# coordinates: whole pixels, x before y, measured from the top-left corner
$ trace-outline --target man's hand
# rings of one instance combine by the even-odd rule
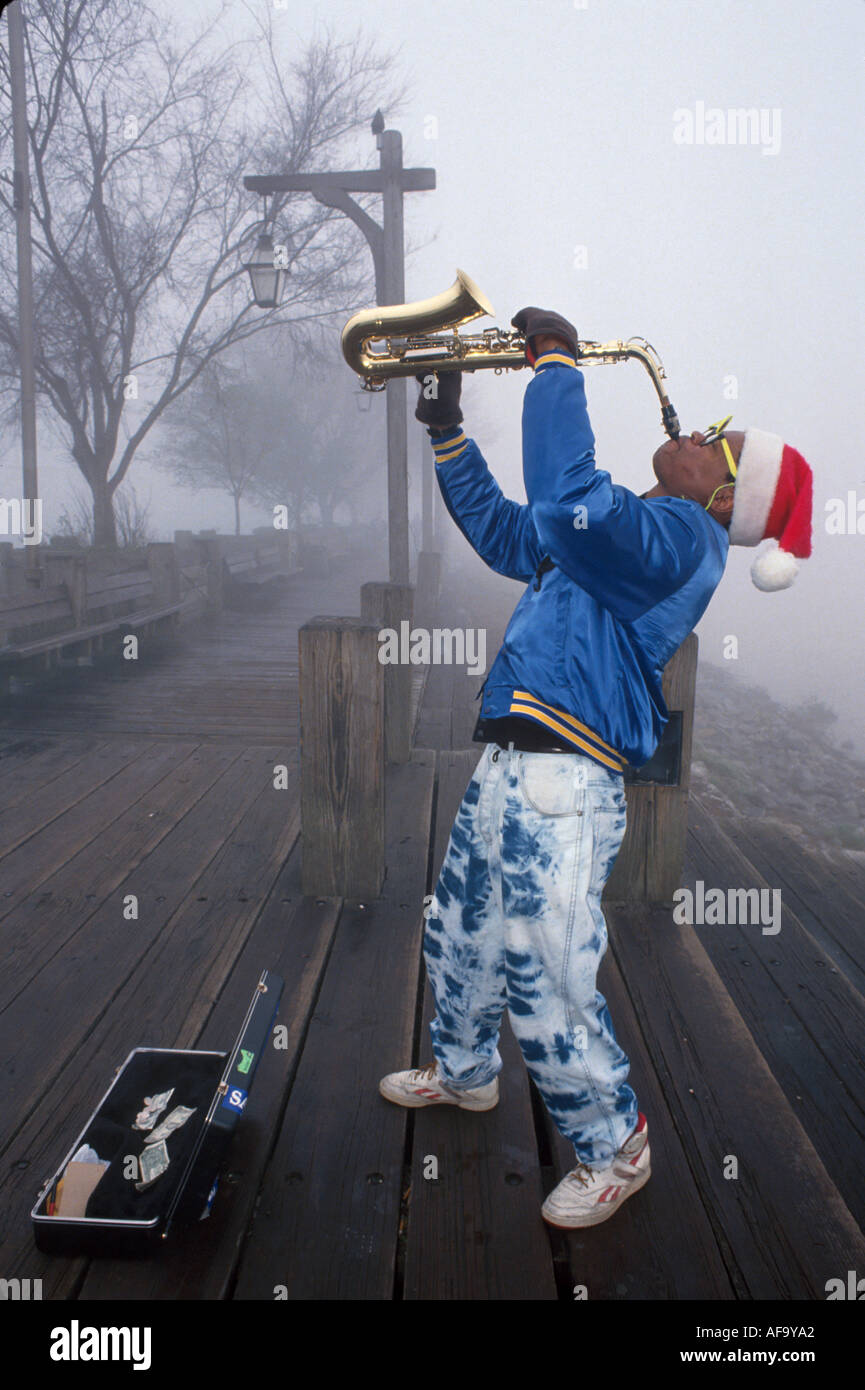
[[[536,334],[532,339],[532,349],[536,358],[540,357],[549,352],[563,351],[573,356],[573,350],[563,337],[551,334]]]
[[[570,322],[555,312],[527,306],[516,313],[510,323],[526,336],[526,359],[533,365],[535,359],[545,351],[563,345],[566,351],[577,360],[579,352],[578,332]]]
[[[436,373],[427,370],[416,375],[420,388],[415,416],[422,423],[434,429],[445,429],[454,427],[464,421],[460,405],[462,372],[458,370]]]

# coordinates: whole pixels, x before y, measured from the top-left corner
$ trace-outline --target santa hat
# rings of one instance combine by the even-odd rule
[[[760,590],[771,591],[787,588],[792,584],[799,567],[798,561],[811,555],[812,472],[804,458],[777,435],[751,428],[746,430],[739,460],[729,534],[730,544],[755,546],[768,539],[773,543],[755,558],[751,568],[752,581]]]

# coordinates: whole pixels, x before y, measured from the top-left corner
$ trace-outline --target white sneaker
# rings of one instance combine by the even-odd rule
[[[379,1083],[379,1091],[386,1099],[407,1107],[418,1107],[440,1103],[455,1105],[461,1108],[474,1111],[485,1111],[496,1107],[499,1097],[498,1078],[481,1087],[459,1091],[449,1088],[439,1075],[437,1063],[433,1063],[424,1068],[394,1073],[385,1076]]]
[[[606,1169],[592,1171],[582,1164],[577,1165],[548,1196],[542,1207],[542,1217],[551,1225],[566,1229],[592,1226],[608,1220],[623,1202],[647,1182],[651,1174],[646,1117],[639,1112],[637,1127]]]

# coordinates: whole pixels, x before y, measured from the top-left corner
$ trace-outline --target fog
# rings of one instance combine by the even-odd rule
[[[479,0],[381,0],[360,7],[348,0],[292,1],[273,15],[288,57],[325,26],[348,36],[361,21],[366,36],[398,50],[396,69],[408,92],[403,108],[384,117],[403,133],[405,164],[436,168],[437,190],[406,195],[407,297],[422,298],[448,288],[458,265],[469,273],[492,301],[502,326],[521,305],[537,304],[562,312],[585,338],[647,337],[660,354],[685,432],[733,412],[732,428],[755,426],[780,434],[804,454],[815,474],[813,554],[788,592],[759,593],[748,574],[754,551],[732,547],[723,581],[698,629],[703,656],[787,702],[819,697],[838,712],[837,736],[865,749],[863,631],[865,475],[860,438],[863,191],[865,4],[852,0],[821,7],[795,0],[694,2],[690,0],[555,0],[545,5]],[[652,486],[651,455],[663,438],[655,393],[639,364],[585,368],[598,465],[636,492]],[[519,412],[527,375],[480,373],[464,386],[465,423],[508,495],[522,499]],[[169,537],[174,527],[231,526],[230,498],[183,491],[142,462],[135,462],[130,480],[150,502],[154,531]],[[704,118],[714,109],[756,108],[763,115],[757,143],[707,143]],[[82,486],[76,469],[42,430],[40,472],[49,525],[65,489]],[[827,534],[827,504],[852,492],[862,507],[861,534]],[[219,6],[163,5],[167,27],[179,37]],[[378,166],[374,140],[369,134],[345,145],[345,167]],[[412,504],[417,507],[421,427],[410,421]],[[229,33],[251,34],[246,5],[229,6]],[[8,447],[1,470],[4,490],[13,489],[17,451]],[[725,638],[738,638],[736,662],[725,659]],[[243,514],[246,527],[268,520],[252,507]],[[375,400],[380,419],[384,478],[384,408]]]

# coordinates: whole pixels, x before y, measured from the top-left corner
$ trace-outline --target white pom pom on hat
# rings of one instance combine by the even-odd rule
[[[751,567],[752,580],[756,587],[763,591],[769,592],[791,587],[799,568],[799,563],[791,553],[780,548],[777,541],[771,541],[765,550],[756,556]]]
[[[813,476],[810,467],[800,454],[776,435],[752,428],[746,431],[738,464],[733,510],[729,530],[730,544],[756,546],[767,540],[773,543],[756,556],[751,568],[752,580],[757,588],[768,592],[790,587],[799,569],[798,560],[808,558],[811,552]]]

